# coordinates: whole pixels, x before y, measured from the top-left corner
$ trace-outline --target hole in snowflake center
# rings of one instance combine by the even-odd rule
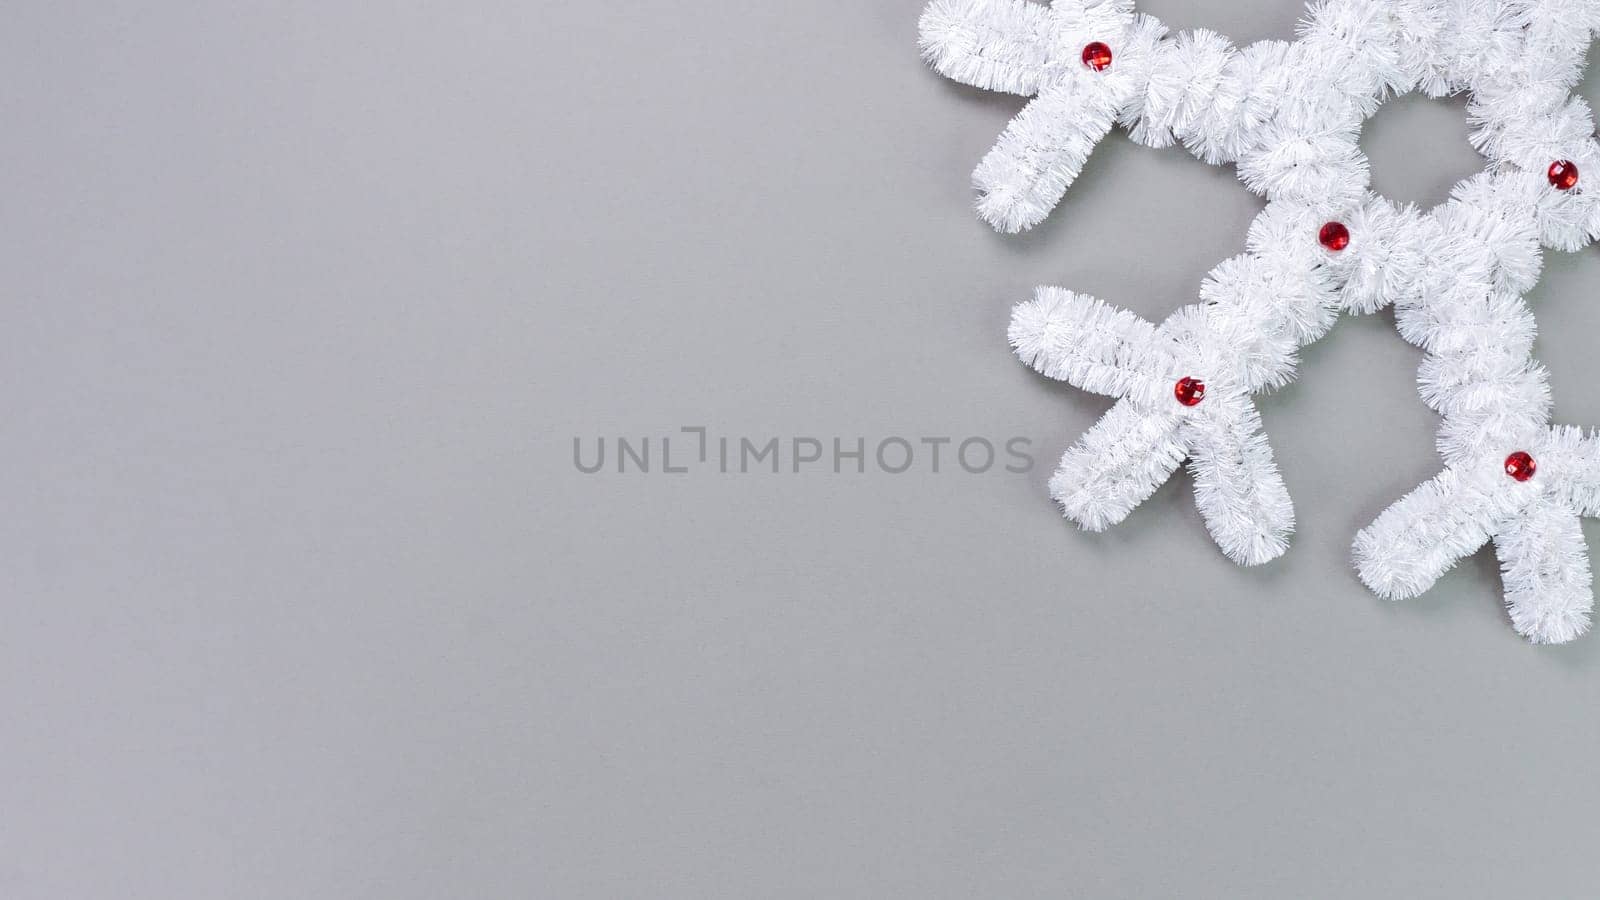
[[[1446,200],[1457,183],[1486,169],[1486,161],[1469,143],[1470,128],[1466,111],[1467,100],[1465,95],[1436,100],[1415,93],[1388,100],[1364,126],[1360,145],[1371,163],[1371,190],[1395,202],[1412,202],[1427,209]]]

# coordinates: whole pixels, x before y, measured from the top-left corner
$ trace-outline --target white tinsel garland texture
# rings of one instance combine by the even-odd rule
[[[1535,325],[1523,296],[1538,280],[1544,248],[1576,250],[1600,235],[1600,174],[1600,152],[1587,103],[1572,94],[1600,16],[1600,0],[1324,0],[1311,6],[1294,42],[1266,41],[1240,48],[1205,28],[1174,34],[1126,0],[933,0],[920,22],[923,55],[941,73],[968,84],[1033,96],[974,172],[979,215],[1003,232],[1036,226],[1061,201],[1092,151],[1116,124],[1152,148],[1180,143],[1207,163],[1236,162],[1241,182],[1271,201],[1250,228],[1245,252],[1219,264],[1200,287],[1198,300],[1158,325],[1083,294],[1049,287],[1015,309],[1009,337],[1019,357],[1042,374],[1119,400],[1064,457],[1049,487],[1068,518],[1097,531],[1124,519],[1187,459],[1205,524],[1221,550],[1241,564],[1261,563],[1285,552],[1294,513],[1251,396],[1294,379],[1301,347],[1325,335],[1339,312],[1368,313],[1394,303],[1400,334],[1427,352],[1418,379],[1422,399],[1442,417],[1437,439],[1445,470],[1391,507],[1357,537],[1353,554],[1362,579],[1383,597],[1421,594],[1458,560],[1492,542],[1501,560],[1508,611],[1514,628],[1536,642],[1566,641],[1587,630],[1592,602],[1590,570],[1577,519],[1600,511],[1600,442],[1578,430],[1551,426],[1548,375],[1533,357]],[[1385,98],[1414,89],[1435,96],[1468,91],[1472,143],[1489,160],[1486,172],[1462,182],[1443,206],[1425,213],[1371,196],[1359,128]]]

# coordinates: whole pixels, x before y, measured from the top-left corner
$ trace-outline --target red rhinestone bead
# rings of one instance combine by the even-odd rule
[[[1199,404],[1204,398],[1206,388],[1203,382],[1192,377],[1184,377],[1175,383],[1174,392],[1177,401],[1187,407],[1193,407]]]
[[[1559,160],[1551,163],[1547,173],[1549,182],[1556,189],[1564,191],[1569,190],[1576,186],[1579,180],[1579,171],[1575,163],[1567,160]]]
[[[1330,251],[1337,252],[1344,250],[1350,244],[1350,233],[1347,227],[1339,222],[1328,222],[1321,227],[1319,234],[1319,243]]]
[[[1085,65],[1096,71],[1103,71],[1112,65],[1113,56],[1111,48],[1103,42],[1095,41],[1086,45],[1082,52],[1082,60]]]
[[[1522,451],[1518,451],[1509,455],[1505,461],[1505,471],[1508,476],[1519,482],[1525,482],[1533,478],[1537,470],[1537,463],[1529,453]]]

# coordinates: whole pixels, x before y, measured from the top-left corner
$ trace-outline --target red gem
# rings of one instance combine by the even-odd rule
[[[1537,470],[1537,463],[1531,455],[1523,451],[1518,451],[1509,455],[1505,461],[1505,470],[1507,475],[1519,482],[1525,482],[1533,478]]]
[[[1550,184],[1557,189],[1564,191],[1569,190],[1576,186],[1579,180],[1579,169],[1573,162],[1565,160],[1558,160],[1550,165],[1547,173]]]
[[[1082,52],[1082,60],[1085,65],[1096,71],[1103,71],[1111,65],[1113,57],[1111,48],[1103,42],[1095,41],[1085,46]]]
[[[1350,234],[1348,228],[1340,222],[1329,222],[1321,227],[1319,234],[1319,240],[1322,245],[1329,250],[1335,252],[1344,250],[1350,244]]]
[[[1174,393],[1178,402],[1187,407],[1197,406],[1205,397],[1205,384],[1201,381],[1192,377],[1184,377],[1175,384]]]

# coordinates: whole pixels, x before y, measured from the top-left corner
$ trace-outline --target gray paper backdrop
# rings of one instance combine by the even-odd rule
[[[1560,648],[1529,647],[1506,624],[1493,556],[1473,557],[1422,600],[1391,606],[1358,584],[1345,552],[1355,530],[1439,465],[1413,379],[1418,357],[1383,316],[1346,320],[1304,356],[1303,381],[1264,401],[1264,416],[1302,520],[1291,553],[1265,569],[1237,569],[1211,547],[1181,475],[1114,532],[1086,536],[1063,522],[1044,492],[1052,462],[1109,404],[1031,374],[1004,345],[1009,306],[1041,282],[1087,290],[1155,318],[1192,299],[1206,270],[1239,250],[1259,203],[1225,170],[1111,137],[1049,224],[1023,237],[996,236],[971,213],[967,174],[1022,101],[951,85],[921,66],[914,42],[921,0],[575,3],[298,0],[269,4],[20,1],[0,12],[0,285],[0,499],[0,897],[16,900],[107,898],[1215,898],[1592,896],[1600,882],[1600,635]],[[692,456],[682,425],[737,438],[1027,437],[1039,464],[1031,473],[833,472],[829,461],[778,474],[661,473],[579,473],[572,439],[675,435],[673,466]],[[1561,422],[1599,425],[1600,250],[1551,257],[1535,300]],[[1410,98],[1386,105],[1365,133],[1380,191],[1432,203],[1476,168],[1460,103]],[[1179,27],[1211,26],[1241,41],[1289,36],[1303,8],[1293,0],[1148,0],[1140,6]]]

